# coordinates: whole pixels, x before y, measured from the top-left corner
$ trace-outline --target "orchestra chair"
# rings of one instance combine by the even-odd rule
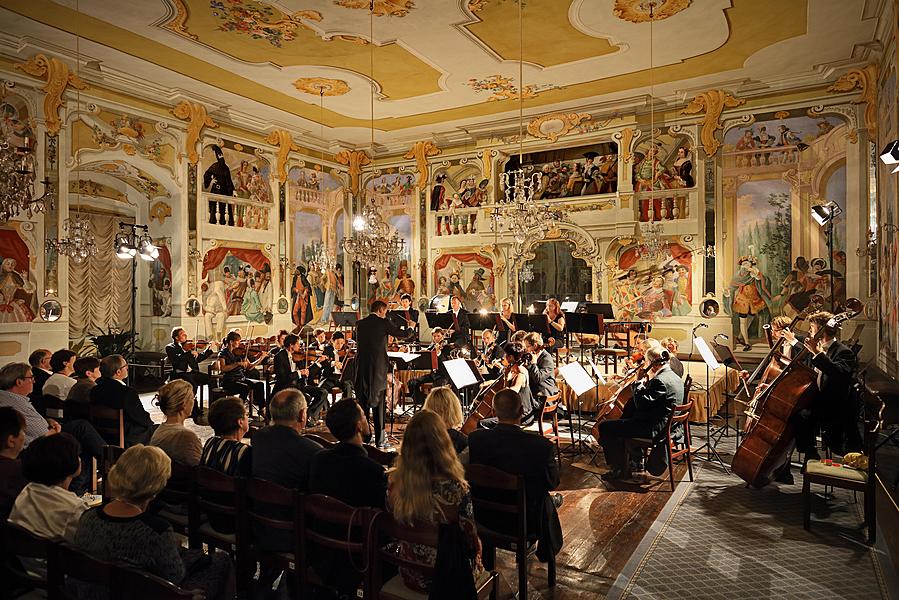
[[[538,416],[537,423],[539,433],[554,443],[556,450],[556,456],[559,467],[561,468],[561,458],[560,439],[558,425],[558,409],[561,397],[561,391],[555,394],[547,397],[542,406],[541,412]],[[549,418],[546,429],[544,426],[544,421]],[[574,443],[573,437],[574,431],[572,427],[572,443]]]
[[[319,444],[324,448],[328,448],[336,445],[336,442],[328,439],[320,435],[311,433],[304,433],[303,436]]]
[[[0,559],[4,564],[3,572],[7,575],[2,585],[9,592],[18,592],[22,593],[35,588],[43,590],[49,594],[50,590],[59,583],[59,574],[57,569],[51,569],[50,559],[55,551],[53,541],[35,535],[26,529],[8,521],[4,521],[0,527],[0,545],[3,549]],[[48,561],[47,578],[33,574],[22,568],[16,556]]]
[[[527,524],[525,483],[523,476],[511,474],[489,466],[469,464],[465,466],[466,478],[471,487],[472,500],[479,536],[483,544],[484,568],[491,571],[495,568],[496,550],[498,548],[515,552],[518,575],[518,598],[528,598],[527,566],[529,557],[536,552],[537,542],[537,531],[528,536]],[[514,529],[510,531],[498,531],[487,526],[483,520],[485,514],[494,515],[498,518],[514,523]],[[548,583],[550,587],[555,586],[556,578],[556,560],[554,555],[548,565]]]
[[[52,554],[48,561],[48,572],[54,571],[54,584],[48,595],[49,598],[60,598],[70,600],[77,600],[78,596],[70,592],[66,582],[67,578],[76,579],[80,582],[97,585],[107,591],[110,598],[124,598],[122,587],[124,577],[117,576],[117,567],[115,563],[95,558],[77,547],[66,542],[57,542],[54,546]]]
[[[195,468],[180,462],[171,460],[171,474],[166,486],[156,497],[161,506],[158,512],[158,516],[169,522],[175,532],[188,536],[189,532],[189,507],[191,498],[195,492]]]
[[[327,495],[315,494],[302,494],[300,498],[299,547],[299,559],[297,567],[300,580],[299,597],[306,597],[312,585],[334,591],[313,568],[311,558],[320,558],[324,555],[332,555],[334,564],[348,566],[358,573],[363,586],[364,598],[371,598],[367,585],[369,529],[373,519],[380,510],[364,507],[353,507]]]
[[[371,529],[369,548],[369,568],[370,576],[368,587],[371,600],[426,600],[428,595],[406,588],[401,575],[397,573],[388,579],[385,571],[392,572],[401,567],[407,570],[416,572],[429,580],[433,579],[435,567],[416,559],[402,556],[394,546],[387,542],[405,542],[409,544],[420,544],[437,548],[439,544],[439,529],[438,525],[420,523],[413,526],[403,525],[387,512],[379,512],[375,517]],[[496,600],[497,595],[498,573],[494,570],[484,573],[484,577],[474,581],[478,599],[488,597],[492,600]]]
[[[876,512],[875,508],[876,486],[876,477],[875,466],[877,434],[880,428],[879,409],[873,415],[868,410],[865,424],[864,441],[864,454],[867,458],[867,468],[863,470],[854,468],[830,465],[821,460],[810,460],[805,463],[805,471],[803,481],[803,527],[810,532],[811,520],[811,483],[863,493],[864,501],[864,521],[868,531],[868,543],[873,545],[876,540]]]
[[[112,498],[108,485],[108,475],[113,466],[125,451],[124,447],[109,445],[105,445],[103,449],[99,467],[99,471],[102,483],[102,498],[103,504],[108,503]]]
[[[199,548],[205,543],[211,550],[215,548],[228,552],[234,561],[238,589],[242,591],[247,580],[245,574],[247,570],[246,553],[246,508],[245,480],[240,477],[232,477],[210,468],[200,466],[195,469],[196,488],[190,499],[189,514],[189,545],[193,548]],[[235,526],[235,533],[222,533],[213,528],[208,519],[210,515],[233,522]],[[217,499],[226,493],[231,496],[230,502],[224,503]]]
[[[100,435],[109,445],[125,448],[124,431],[124,411],[120,408],[113,408],[90,403],[89,408],[89,421]]]
[[[654,439],[646,438],[632,438],[627,441],[628,448],[640,448],[644,453],[644,461],[652,449],[660,444],[664,444],[667,456],[667,461],[671,491],[675,491],[674,460],[684,459],[687,464],[690,482],[694,481],[692,465],[691,435],[688,420],[690,410],[694,404],[691,400],[684,404],[674,406],[666,427],[664,431],[664,437]],[[683,438],[672,437],[672,431],[682,424],[683,428]]]
[[[302,589],[297,558],[300,554],[300,515],[301,495],[299,491],[287,488],[262,479],[252,478],[247,481],[246,490],[247,519],[248,523],[248,561],[250,565],[250,578],[255,571],[256,561],[263,565],[272,565],[285,572],[285,576],[293,579],[296,591]],[[256,526],[290,532],[292,536],[292,550],[287,552],[272,552],[259,547],[258,538],[265,533],[257,534]],[[259,512],[262,507],[282,516],[276,517]]]

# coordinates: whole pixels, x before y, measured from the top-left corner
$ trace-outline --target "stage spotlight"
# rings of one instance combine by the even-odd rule
[[[127,260],[127,259],[131,259],[137,254],[137,248],[132,244],[128,235],[121,231],[116,238],[115,250],[117,257]]]
[[[158,248],[152,243],[152,239],[146,234],[140,238],[138,253],[139,251],[140,258],[146,261],[152,261],[158,258],[159,254]]]
[[[888,144],[880,154],[880,159],[887,165],[899,165],[899,140],[893,140]],[[895,167],[892,172],[895,173],[899,170],[899,166]]]
[[[821,226],[825,226],[842,213],[842,208],[835,202],[831,201],[821,205],[816,205],[811,207],[812,215],[816,222]]]

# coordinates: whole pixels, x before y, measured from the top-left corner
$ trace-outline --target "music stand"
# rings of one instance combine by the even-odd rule
[[[577,301],[565,301],[560,303],[560,307],[563,312],[569,313],[573,313],[577,311],[580,303]]]
[[[710,373],[722,367],[714,353],[702,337],[696,336],[693,340],[694,347],[698,349],[706,365],[706,384],[705,388],[706,396],[706,416],[707,438],[705,443],[697,448],[694,452],[698,456],[700,451],[706,447],[706,460],[711,462],[713,454],[715,459],[728,474],[730,472],[717,450],[713,441],[711,433],[711,405],[710,382]],[[687,422],[684,426],[690,426]]]
[[[331,320],[337,329],[342,331],[348,329],[354,332],[356,323],[359,319],[359,312],[331,312]]]
[[[595,314],[602,315],[607,320],[615,320],[614,313],[612,304],[608,303],[584,303],[583,312],[590,314]]]
[[[724,437],[728,435],[728,429],[733,429],[736,436],[736,446],[739,447],[740,443],[740,436],[739,419],[736,414],[737,410],[736,403],[736,393],[729,393],[727,387],[728,378],[730,369],[736,370],[739,373],[742,369],[741,365],[730,347],[719,343],[713,339],[713,343],[712,348],[719,359],[720,363],[724,365],[725,369],[725,388],[724,392],[725,398],[725,421],[723,426],[712,434],[720,437]],[[728,404],[732,397],[734,401],[734,411],[733,416],[737,421],[737,426],[731,426],[729,418],[731,415]]]
[[[575,411],[577,419],[577,436],[575,441],[575,430],[572,426],[572,448],[575,455],[584,452],[583,425],[581,406],[579,400],[580,396],[592,389],[596,389],[597,401],[599,397],[598,382],[584,368],[579,362],[572,362],[559,367],[559,373],[565,381],[574,394],[575,407],[567,407],[569,416]]]
[[[465,405],[469,406],[468,390],[473,386],[479,386],[484,380],[473,360],[460,358],[442,362],[442,368],[447,375],[454,388],[465,396]]]
[[[452,313],[440,312],[442,313],[427,311],[425,313],[426,320],[430,329],[432,330],[438,327],[444,329],[450,328],[452,324]]]
[[[598,339],[603,329],[603,315],[592,313],[570,313],[566,315],[566,333],[571,334],[596,335]],[[582,361],[584,357],[584,345],[579,343],[580,353],[580,360]]]

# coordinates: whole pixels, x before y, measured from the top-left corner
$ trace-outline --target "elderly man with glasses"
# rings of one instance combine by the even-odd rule
[[[129,447],[139,443],[148,444],[153,432],[153,423],[148,412],[144,408],[141,402],[137,391],[126,384],[125,380],[128,376],[128,366],[126,360],[121,355],[113,354],[102,359],[100,363],[101,378],[97,381],[97,385],[90,391],[90,404],[123,410],[125,447]],[[107,440],[111,443],[117,443],[117,440]]]

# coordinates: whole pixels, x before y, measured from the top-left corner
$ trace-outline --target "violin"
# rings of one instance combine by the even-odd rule
[[[203,351],[212,344],[215,343],[205,340],[186,340],[181,346],[183,350],[187,352],[196,351],[200,352]]]

